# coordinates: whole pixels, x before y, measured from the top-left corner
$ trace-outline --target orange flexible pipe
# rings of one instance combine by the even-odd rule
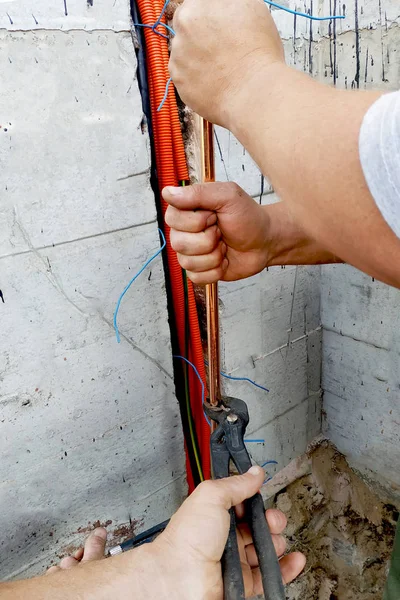
[[[167,82],[169,77],[168,70],[169,53],[167,40],[156,34],[150,28],[145,28],[146,52],[147,56],[150,98],[157,169],[160,191],[166,186],[175,186],[181,181],[187,181],[189,177],[184,145],[174,91],[172,86],[161,111],[157,110],[163,99]],[[185,352],[185,303],[182,271],[170,242],[170,229],[165,223],[164,230],[167,243],[167,258],[170,275],[177,336],[181,354]],[[199,443],[204,477],[210,479],[210,461],[209,444],[210,430],[204,418],[201,400],[201,385],[194,373],[189,368],[189,381],[192,411]],[[203,350],[192,283],[188,281],[190,338],[189,359],[196,367],[203,381],[206,382]],[[146,24],[155,24],[165,3],[160,0],[137,0],[142,22]],[[189,491],[193,490],[193,481],[187,460]],[[164,215],[168,205],[162,200],[162,211]]]
[[[197,314],[197,310],[192,282],[188,281],[189,310],[190,332],[190,353],[189,358],[198,370],[204,383],[206,380],[206,376],[202,343]],[[189,176],[186,156],[175,94],[174,94],[172,87],[169,94],[172,134],[174,149],[174,159],[179,181],[185,181],[189,180]],[[189,376],[192,404],[192,409],[199,440],[206,438],[207,448],[206,454],[208,463],[209,452],[208,448],[209,434],[209,427],[204,418],[202,403],[197,400],[201,397],[201,386],[195,374],[190,370]],[[165,74],[165,81],[168,81],[170,75],[168,70],[169,56],[168,43],[163,43],[163,39],[161,45],[163,54]],[[164,0],[155,0],[156,15],[161,13],[164,4]],[[161,22],[166,24],[167,22],[164,14]],[[201,448],[203,458],[205,448]]]
[[[189,176],[187,162],[177,104],[176,97],[171,86],[169,94],[171,124],[174,153],[174,162],[179,181],[189,181]],[[168,43],[162,43],[161,47],[163,55],[165,74],[165,79],[167,82],[170,76],[168,68],[169,62],[169,54]],[[155,0],[156,13],[161,14],[164,4],[163,0]],[[166,15],[164,14],[160,22],[167,25]],[[162,26],[157,29],[161,32],[161,30],[165,30]]]

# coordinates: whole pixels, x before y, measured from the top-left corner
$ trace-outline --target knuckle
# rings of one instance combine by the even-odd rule
[[[179,253],[177,253],[177,255],[178,261],[181,267],[186,270],[189,271],[191,267],[190,262],[191,264],[190,258],[186,256]]]
[[[202,274],[200,273],[196,273],[192,271],[187,271],[187,274],[190,280],[196,285],[200,285],[204,283],[204,282],[202,279]]]
[[[182,252],[184,248],[184,246],[181,239],[182,237],[180,233],[174,229],[171,229],[170,234],[170,242],[173,249],[177,252]]]
[[[231,199],[236,199],[239,195],[240,197],[241,190],[240,186],[235,182],[228,182],[227,185],[227,192],[230,200]]]
[[[192,27],[192,18],[191,11],[187,9],[183,4],[176,11],[174,17],[173,22],[176,33],[180,33],[190,31]]]
[[[201,483],[200,484],[197,488],[197,495],[200,496],[209,497],[209,495],[214,493],[215,491],[215,484],[216,482],[210,480],[206,480]]]
[[[216,224],[206,230],[205,233],[210,251],[211,251],[215,249],[220,238],[220,231]]]
[[[187,188],[187,192],[189,197],[197,202],[200,202],[201,196],[202,198],[203,186],[200,184],[194,184],[188,187]]]
[[[174,224],[173,214],[172,207],[169,206],[166,211],[165,216],[165,222],[168,226],[172,228]]]

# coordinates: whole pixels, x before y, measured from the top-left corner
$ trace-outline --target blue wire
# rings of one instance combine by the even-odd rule
[[[149,24],[134,23],[132,24],[136,27],[140,27],[152,29],[154,32],[156,34],[168,40],[169,39],[168,36],[154,29],[154,26]],[[160,23],[160,25],[165,27],[166,28],[171,29],[167,27],[169,26]]]
[[[176,35],[176,33],[172,27],[166,24],[163,24],[161,23],[162,26],[174,36]]]
[[[278,463],[278,462],[274,460],[271,460],[267,461],[261,465],[261,468],[263,468],[268,465],[270,464],[274,464],[277,465]]]
[[[247,382],[260,389],[264,391],[269,392],[269,389],[258,384],[252,380],[246,377],[235,377],[221,372],[221,375],[227,379],[235,381],[242,381]]]
[[[160,25],[161,25],[167,29],[171,34],[175,36],[176,34],[172,27],[168,26],[167,24],[161,23],[161,20],[170,2],[170,0],[166,0],[165,4],[159,17],[156,22],[152,27],[154,32],[156,32],[156,28]]]
[[[154,31],[161,22],[161,20],[164,15],[167,8],[170,2],[170,0],[166,0],[164,4],[164,6],[159,17],[153,27]]]
[[[172,78],[170,77],[166,85],[164,96],[158,108],[157,107],[157,112],[159,112],[163,107],[167,99],[169,91],[170,84],[172,83]]]
[[[264,444],[265,443],[265,439],[248,439],[244,440],[245,442],[246,443],[260,443]]]
[[[161,237],[163,244],[151,258],[146,261],[142,268],[138,271],[125,288],[118,299],[114,314],[113,322],[116,335],[117,342],[120,343],[120,336],[117,321],[118,314],[121,303],[123,298],[137,278],[139,277],[151,262],[159,255],[160,255],[166,246],[166,241],[163,232],[159,228],[159,233]]]
[[[261,465],[261,468],[263,468],[268,465],[270,464],[274,464],[276,465],[278,464],[277,461],[273,460],[268,460],[270,461],[267,461]],[[267,483],[271,480],[272,480],[272,477],[268,477],[268,478],[264,480],[263,484],[265,485]]]
[[[197,369],[194,364],[184,357],[179,355],[174,355],[173,358],[182,360],[186,362],[194,371],[201,385],[202,391],[202,404],[204,407],[205,397],[205,387],[202,379]],[[203,409],[203,413],[206,420],[209,426],[211,427],[211,423]]]
[[[194,364],[184,357],[179,355],[174,355],[173,358],[182,360],[186,362],[194,371],[201,385],[202,391],[202,403],[204,406],[205,398],[205,387],[202,379],[197,369]],[[265,439],[246,439],[244,443],[265,443]],[[204,411],[204,416],[209,426],[211,427],[211,423]],[[267,464],[269,463],[264,463]]]
[[[345,16],[337,15],[332,15],[324,17],[317,17],[304,13],[293,10],[289,8],[276,3],[271,0],[265,0],[263,1],[269,5],[289,13],[298,16],[306,18],[310,20],[319,21],[323,21],[341,19],[345,19]]]

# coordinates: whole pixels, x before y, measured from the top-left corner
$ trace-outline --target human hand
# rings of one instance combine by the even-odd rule
[[[53,574],[62,570],[68,570],[79,565],[83,565],[93,561],[103,560],[105,557],[105,548],[107,537],[107,532],[105,528],[101,527],[94,529],[85,542],[84,547],[78,549],[73,555],[65,557],[61,560],[58,566],[53,566],[49,568],[46,574]]]
[[[175,188],[164,188],[163,197],[169,204],[165,218],[167,223],[171,228],[171,243],[178,256],[182,268],[186,269],[189,277],[194,283],[203,284],[212,283],[219,280],[232,281],[248,277],[261,271],[267,266],[269,258],[275,253],[275,241],[271,236],[269,214],[239,187],[233,183],[212,183]]]
[[[220,562],[228,535],[230,521],[229,510],[232,506],[237,506],[238,518],[243,517],[243,509],[242,502],[256,493],[262,485],[266,473],[259,467],[253,467],[249,472],[243,475],[215,481],[208,481],[201,484],[184,503],[172,519],[167,528],[153,544],[163,558],[164,571],[175,584],[171,589],[171,598],[184,598],[188,600],[223,600],[223,586]],[[262,593],[262,583],[258,563],[249,528],[246,523],[240,523],[238,530],[238,541],[246,594],[246,598]],[[267,510],[266,515],[278,556],[284,554],[286,543],[281,534],[286,525],[286,517],[279,510]],[[282,576],[285,583],[292,581],[305,567],[305,558],[299,551],[285,556],[280,561]]]
[[[228,127],[234,106],[240,106],[241,91],[245,91],[249,80],[260,77],[260,65],[268,67],[284,63],[284,55],[282,43],[269,9],[263,0],[186,0],[177,9],[174,16],[173,25],[176,35],[172,41],[169,71],[183,101],[196,112],[210,121]]]

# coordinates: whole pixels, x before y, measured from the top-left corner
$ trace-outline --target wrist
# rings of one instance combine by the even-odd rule
[[[265,236],[263,243],[264,257],[264,268],[280,265],[284,264],[284,257],[287,253],[298,242],[298,232],[293,229],[293,222],[284,203],[280,202],[275,202],[277,203],[261,206],[266,225],[264,226]]]
[[[247,127],[247,116],[257,123],[257,114],[260,109],[264,112],[271,110],[271,115],[275,104],[274,98],[278,89],[290,87],[290,77],[292,70],[284,62],[279,60],[272,61],[265,53],[254,59],[237,85],[227,91],[227,98],[224,105],[223,125],[239,138],[242,133],[242,129]]]
[[[267,231],[267,235],[264,244],[266,251],[266,262],[265,267],[288,265],[310,265],[340,263],[342,260],[323,247],[307,234],[299,225],[296,218],[292,214],[289,207],[286,202],[281,201],[274,204],[268,205],[262,207],[266,218],[269,223]]]
[[[174,589],[170,579],[170,575],[166,566],[163,554],[155,542],[149,544],[145,544],[136,549],[126,553],[117,558],[121,560],[120,572],[123,571],[130,586],[129,593],[120,597],[131,598],[146,598],[146,600],[169,600],[174,597],[173,594]]]

